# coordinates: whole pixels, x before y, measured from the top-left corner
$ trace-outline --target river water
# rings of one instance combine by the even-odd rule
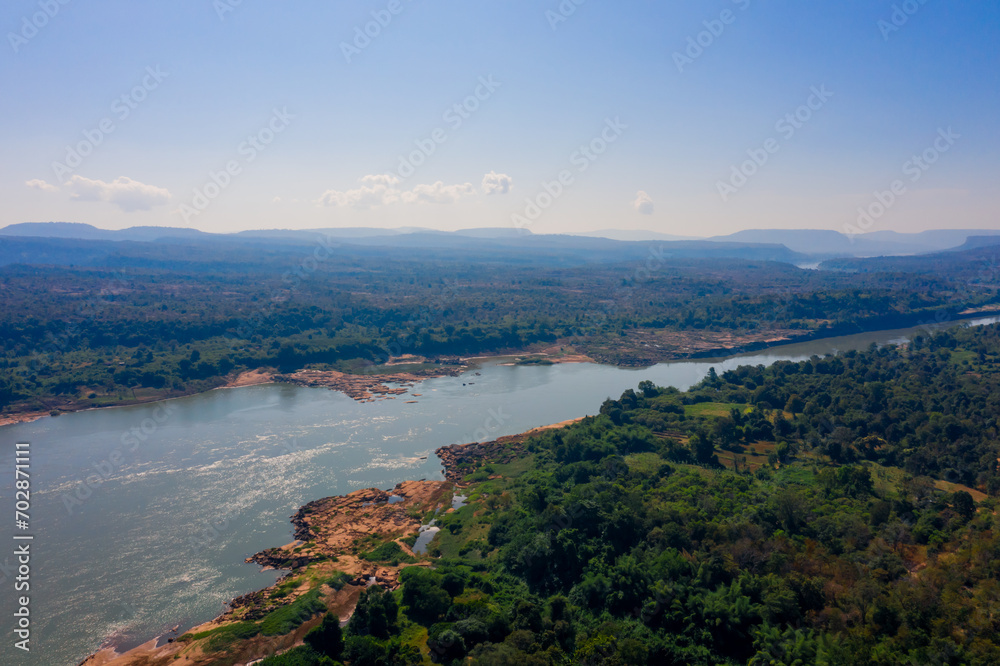
[[[231,598],[271,584],[279,574],[243,562],[253,552],[291,542],[290,514],[310,500],[367,487],[387,489],[406,479],[443,479],[441,465],[432,451],[443,445],[489,439],[597,412],[601,403],[644,380],[685,389],[700,380],[712,366],[720,372],[744,364],[763,364],[904,341],[915,328],[842,337],[783,346],[724,359],[664,363],[641,371],[590,364],[511,366],[490,361],[459,376],[427,380],[394,399],[362,404],[333,391],[277,384],[221,390],[154,404],[80,412],[0,428],[0,455],[13,470],[15,442],[30,442],[32,489],[29,533],[33,535],[30,580],[31,654],[14,649],[14,516],[9,516],[0,535],[0,606],[4,639],[0,646],[0,662],[44,665],[75,664],[103,645],[130,648],[180,625],[182,630],[217,616]],[[0,487],[0,507],[13,514],[13,475],[4,470]],[[993,323],[996,317],[967,323]]]

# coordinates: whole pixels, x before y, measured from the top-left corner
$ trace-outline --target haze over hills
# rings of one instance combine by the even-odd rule
[[[964,229],[927,231],[916,233],[903,233],[892,231],[877,231],[853,236],[830,230],[746,230],[723,236],[717,236],[708,240],[750,243],[781,243],[794,251],[813,255],[866,257],[917,254],[940,251],[962,245],[969,236],[984,236],[999,235],[1000,231]]]
[[[865,257],[919,254],[944,250],[962,245],[968,237],[1000,235],[1000,231],[977,229],[949,229],[933,230],[916,233],[904,233],[885,230],[853,235],[831,230],[805,229],[749,229],[726,235],[706,237],[670,235],[648,230],[621,230],[607,229],[577,234],[583,236],[635,241],[661,240],[666,241],[689,240],[751,244],[781,244],[796,252],[823,257],[846,256]]]
[[[44,238],[59,238],[89,240],[111,240],[152,241],[164,238],[204,238],[216,235],[189,228],[140,226],[119,230],[106,230],[88,224],[68,222],[31,222],[8,225],[0,230],[0,236],[22,236]]]
[[[287,234],[243,235],[208,234],[187,236],[166,236],[153,240],[122,240],[68,238],[60,236],[7,236],[0,244],[0,264],[102,266],[114,264],[172,261],[220,264],[241,256],[243,262],[265,249],[268,255],[286,255],[292,259],[313,248],[318,241],[351,249],[354,255],[394,257],[418,253],[426,259],[475,257],[479,260],[515,264],[527,261],[540,261],[552,266],[619,263],[660,262],[666,259],[736,259],[794,264],[810,263],[813,259],[779,244],[748,244],[699,241],[682,241],[657,243],[614,241],[601,238],[554,235],[519,235],[485,238],[452,233],[420,231],[408,234],[341,237],[326,237],[319,231],[298,231]],[[124,230],[119,236],[130,237],[129,230]]]
[[[279,229],[251,230],[228,234],[215,234],[188,228],[160,227],[132,227],[120,230],[101,229],[88,224],[61,222],[13,224],[0,230],[0,236],[103,241],[216,241],[258,243],[263,241],[298,244],[312,242],[319,236],[337,238],[348,244],[381,247],[455,248],[492,246],[499,248],[529,247],[551,250],[610,250],[620,245],[656,242],[666,244],[656,251],[679,257],[720,257],[767,260],[801,263],[844,257],[906,256],[939,252],[973,243],[975,247],[990,244],[989,238],[1000,235],[998,230],[947,229],[910,233],[879,231],[851,236],[833,230],[791,229],[755,229],[707,238],[679,236],[644,230],[606,230],[573,234],[534,234],[525,229],[505,228],[472,228],[455,231],[444,231],[418,227],[406,227],[389,229],[357,227],[313,229]]]
[[[647,230],[606,229],[590,232],[582,232],[576,235],[591,237],[597,237],[615,240],[634,241],[662,240],[667,241],[690,240],[706,240],[706,237],[696,236],[690,236],[667,234]]]

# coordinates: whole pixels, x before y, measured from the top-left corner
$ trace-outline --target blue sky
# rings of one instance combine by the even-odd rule
[[[750,228],[816,228],[906,231],[953,227],[998,228],[1000,8],[996,3],[939,0],[803,2],[799,0],[626,1],[566,0],[398,0],[272,3],[261,0],[174,1],[157,3],[8,0],[0,9],[4,41],[0,48],[0,114],[5,158],[0,164],[1,225],[29,221],[76,221],[111,229],[140,225],[190,226],[207,231],[361,226],[458,228],[522,226],[538,233],[637,228],[682,235],[714,235]]]

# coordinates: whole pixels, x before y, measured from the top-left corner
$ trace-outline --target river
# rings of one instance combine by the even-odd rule
[[[817,340],[727,358],[665,363],[639,371],[592,364],[513,366],[490,361],[459,376],[432,379],[411,387],[409,395],[363,404],[334,391],[285,385],[267,385],[214,391],[159,403],[73,413],[0,428],[0,452],[13,470],[15,442],[30,442],[31,495],[31,654],[13,649],[13,516],[9,516],[0,562],[4,638],[0,651],[3,664],[75,664],[104,644],[127,650],[180,624],[183,629],[216,617],[231,598],[271,584],[280,572],[263,572],[243,559],[255,552],[291,541],[290,514],[310,500],[372,486],[387,489],[406,479],[443,479],[442,468],[432,451],[443,445],[489,439],[597,412],[602,401],[647,380],[684,389],[700,380],[712,366],[720,372],[744,364],[764,364],[906,340],[916,328]],[[13,477],[5,471],[0,489],[0,505],[13,511]],[[964,323],[993,323],[997,317]]]

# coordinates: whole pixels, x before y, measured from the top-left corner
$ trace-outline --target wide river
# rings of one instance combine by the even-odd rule
[[[724,359],[665,363],[640,371],[590,364],[511,366],[488,362],[457,377],[434,378],[410,388],[411,395],[362,404],[332,390],[270,385],[216,391],[148,405],[79,412],[0,428],[0,452],[5,463],[0,491],[5,526],[0,532],[0,598],[3,632],[0,661],[4,664],[74,665],[104,644],[128,649],[180,625],[182,630],[217,616],[231,598],[271,584],[279,574],[243,562],[251,553],[291,541],[290,515],[306,501],[368,487],[389,488],[406,479],[443,479],[442,468],[433,451],[441,445],[489,439],[597,412],[602,401],[648,379],[660,385],[688,388],[714,367],[720,372],[744,364],[764,364],[906,340],[916,329],[872,333],[783,346]],[[30,573],[31,653],[14,649],[14,588],[16,572],[13,482],[15,442],[29,442],[32,491],[30,517],[31,550]],[[993,323],[994,317],[967,323]]]

